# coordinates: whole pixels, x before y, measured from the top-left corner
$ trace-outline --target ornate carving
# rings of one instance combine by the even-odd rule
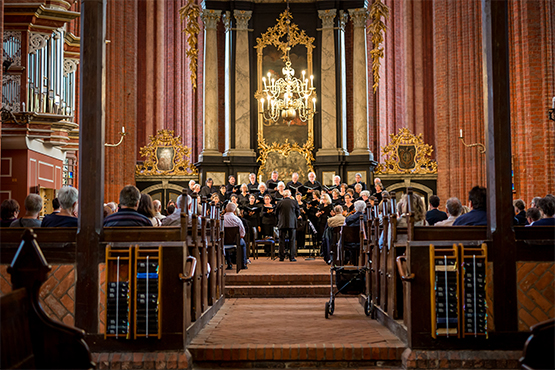
[[[260,175],[264,172],[267,161],[268,155],[273,152],[277,153],[287,158],[291,152],[296,152],[300,154],[305,158],[309,171],[314,171],[312,164],[314,160],[313,154],[314,144],[311,136],[302,147],[298,143],[290,144],[286,138],[284,144],[279,144],[275,142],[270,145],[267,144],[260,131],[258,134],[258,142],[259,156],[256,160],[261,163],[258,174]]]
[[[201,14],[201,18],[204,23],[206,29],[215,29],[217,28],[217,24],[220,18],[221,14],[221,10],[204,9]]]
[[[279,17],[275,26],[271,27],[259,38],[257,38],[257,44],[255,47],[260,55],[265,46],[272,45],[282,52],[282,59],[285,63],[287,60],[287,50],[299,44],[305,45],[307,49],[307,53],[311,56],[314,42],[314,38],[307,35],[304,30],[300,31],[298,25],[289,21],[289,19],[293,19],[291,13],[286,9]],[[290,36],[289,43],[287,39],[288,31]],[[280,40],[285,37],[284,41]]]
[[[234,18],[235,16],[237,26],[236,27],[237,30],[248,30],[248,22],[250,19],[252,15],[252,11],[238,10],[234,10]]]
[[[352,20],[355,27],[366,27],[366,21],[368,18],[368,10],[365,8],[359,8],[355,9],[349,9],[349,12]]]
[[[64,60],[64,70],[63,75],[66,77],[70,74],[74,72],[76,72],[77,68],[78,63],[79,65],[79,61],[78,59],[66,58]]]
[[[382,17],[387,21],[389,18],[389,8],[379,0],[375,0],[370,10],[370,15],[371,23],[367,32],[372,34],[371,39],[374,47],[371,51],[373,76],[374,81],[373,88],[374,93],[376,93],[379,83],[380,75],[379,76],[380,59],[384,57],[384,48],[381,46],[384,41],[384,35],[387,28],[385,23],[382,19]]]
[[[185,28],[182,30],[188,35],[187,42],[189,47],[186,51],[186,55],[189,59],[189,69],[191,73],[191,83],[194,91],[197,86],[198,49],[198,35],[200,31],[200,27],[198,19],[200,15],[200,7],[197,5],[195,0],[188,0],[187,4],[179,10],[180,18],[183,23],[185,20]]]
[[[29,54],[34,54],[38,50],[44,48],[47,44],[48,39],[52,36],[47,34],[42,33],[30,32],[29,35]]]
[[[406,128],[401,128],[398,135],[390,134],[391,142],[382,149],[382,156],[385,157],[385,162],[376,166],[375,174],[437,174],[437,162],[430,158],[433,148],[429,145],[423,143],[422,134],[415,136]]]
[[[16,31],[4,31],[3,36],[3,44],[11,46],[10,50],[3,49],[3,55],[4,59],[8,57],[13,60],[12,65],[15,66],[21,66],[21,54],[22,36],[22,32]]]
[[[11,100],[8,100],[8,96],[4,95],[2,101],[2,108],[15,113],[20,112],[21,108],[20,92],[21,82],[21,75],[4,74],[2,81],[3,90],[7,89],[16,92],[12,97],[11,95]]]
[[[318,15],[319,17],[322,21],[322,28],[325,29],[332,29],[334,26],[334,20],[336,16],[337,10],[335,9],[328,9],[326,10],[318,10]]]
[[[344,30],[345,32],[345,28],[348,21],[349,16],[348,13],[342,10],[339,13],[339,26],[343,32]]]
[[[144,163],[136,166],[136,176],[149,176],[158,175],[162,176],[175,175],[197,175],[198,171],[190,161],[191,149],[181,144],[181,140],[180,136],[174,138],[174,131],[170,130],[159,130],[156,136],[150,136],[150,142],[147,146],[140,148],[140,155],[147,158]]]

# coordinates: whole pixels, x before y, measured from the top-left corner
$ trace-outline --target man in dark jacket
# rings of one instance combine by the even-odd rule
[[[438,209],[440,203],[440,199],[437,195],[433,195],[429,197],[430,209],[426,214],[426,220],[429,226],[433,226],[435,223],[446,220],[448,217],[446,213]]]
[[[520,199],[513,200],[513,204],[515,215],[513,222],[514,225],[528,225],[528,222],[526,216],[526,208],[524,201]]]
[[[291,198],[291,193],[289,190],[285,190],[283,199],[277,203],[276,209],[276,213],[278,216],[279,240],[279,255],[280,261],[284,261],[285,255],[285,242],[287,237],[289,241],[290,259],[292,262],[296,261],[296,245],[295,241],[296,237],[296,230],[297,220],[300,216],[300,210],[297,201]]]
[[[127,185],[121,190],[119,198],[120,206],[120,210],[117,212],[107,216],[104,220],[104,227],[121,226],[152,226],[151,221],[145,216],[137,212],[137,210],[141,196],[140,190],[132,185]]]

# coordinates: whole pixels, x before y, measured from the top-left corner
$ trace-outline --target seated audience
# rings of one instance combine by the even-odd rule
[[[103,208],[103,217],[104,219],[109,215],[113,213],[112,210],[108,205],[104,205]]]
[[[411,199],[411,211],[413,212],[414,226],[426,226],[425,213],[425,208],[423,198],[416,194],[412,194]],[[401,198],[397,205],[399,214],[399,217],[397,223],[397,227],[407,227],[407,219],[406,215],[408,214],[408,195],[404,194]]]
[[[153,204],[155,212],[155,216],[161,222],[167,216],[162,215],[161,212],[161,202],[158,200],[153,200]]]
[[[114,202],[110,202],[106,204],[111,208],[113,214],[114,213],[118,211],[118,205]]]
[[[168,211],[168,216],[162,220],[161,226],[181,226],[181,213],[182,195],[179,195],[176,201],[176,203],[173,207],[173,212],[169,213],[171,211],[170,207],[167,208]],[[192,201],[191,197],[187,195],[188,201],[187,200],[188,207],[189,212],[192,206]],[[190,217],[189,219],[189,225],[193,224]],[[218,199],[217,195],[214,195],[215,198]]]
[[[366,207],[366,203],[364,201],[360,200],[354,203],[354,207],[355,213],[352,214],[345,218],[345,222],[344,225],[347,226],[358,226],[360,225],[359,220],[360,216],[363,215],[364,222],[365,220],[366,222],[367,218],[367,217],[364,211],[365,211]]]
[[[442,221],[439,221],[434,224],[434,226],[452,226],[455,220],[460,216],[462,209],[462,205],[459,199],[454,197],[448,199],[446,203],[446,207],[448,218]]]
[[[58,192],[57,197],[60,203],[60,212],[46,216],[42,221],[42,227],[78,227],[78,219],[75,215],[75,211],[78,206],[78,189],[71,187],[63,187]]]
[[[538,201],[543,198],[539,197],[534,197],[531,202],[531,207],[538,208]]]
[[[528,223],[526,218],[526,214],[525,203],[522,199],[517,199],[513,201],[513,206],[515,214],[515,216],[513,222],[514,225],[527,225]]]
[[[549,195],[540,199],[537,204],[538,208],[542,211],[543,215],[542,218],[535,222],[534,221],[534,226],[555,226],[555,197]]]
[[[486,188],[478,186],[474,186],[469,193],[469,206],[471,211],[458,217],[452,225],[456,226],[487,225],[487,203],[486,205],[487,197],[487,192]]]
[[[20,210],[19,203],[14,199],[7,199],[2,202],[1,207],[1,216],[0,227],[9,227],[13,221],[17,219],[19,215]]]
[[[60,204],[58,198],[54,198],[52,201],[52,206],[53,210],[51,214],[58,213],[60,212]]]
[[[247,270],[247,263],[246,244],[244,240],[245,234],[245,229],[242,222],[240,218],[235,215],[235,213],[237,206],[235,203],[229,202],[226,207],[224,216],[224,231],[226,227],[239,227],[240,239],[240,246],[236,247],[241,247],[243,251],[243,255],[242,268]],[[232,263],[230,255],[226,252],[225,258],[228,266],[227,267],[228,271],[232,269]],[[238,264],[241,261],[237,261]]]
[[[167,212],[168,215],[170,215],[174,213],[175,209],[176,209],[175,204],[170,204],[167,208],[166,212]],[[165,218],[167,217],[166,215]]]
[[[19,219],[13,221],[10,225],[10,227],[28,227],[32,228],[41,227],[41,222],[39,219],[39,215],[42,208],[42,198],[37,194],[29,194],[25,199],[24,204],[25,212],[25,216]]]
[[[152,199],[149,194],[141,194],[139,205],[137,209],[138,213],[139,213],[147,217],[151,222],[153,226],[161,226],[161,221],[155,217],[156,213]]]
[[[440,221],[446,220],[448,217],[446,213],[439,210],[438,209],[440,202],[440,198],[436,195],[432,195],[429,200],[430,208],[430,209],[426,214],[426,220],[429,225],[432,226],[436,223]]]
[[[331,217],[327,219],[327,226],[331,228],[337,227],[341,226],[345,224],[345,216],[343,216],[343,207],[339,205],[336,205],[333,209],[331,215]]]
[[[526,216],[528,224],[525,226],[532,226],[536,221],[540,220],[542,216],[540,211],[539,209],[535,207],[530,207],[526,212]]]
[[[127,185],[121,190],[119,198],[120,210],[116,213],[109,215],[104,221],[104,227],[123,226],[152,226],[152,222],[148,218],[137,211],[141,197],[140,191],[134,185]]]

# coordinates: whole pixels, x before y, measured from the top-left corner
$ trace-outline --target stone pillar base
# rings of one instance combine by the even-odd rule
[[[205,150],[207,149],[203,150],[199,156],[199,162],[203,162],[204,158],[207,157],[221,157],[222,155],[222,153],[216,150]]]
[[[251,149],[230,149],[223,153],[224,157],[256,157],[256,153]]]
[[[368,149],[354,149],[353,151],[348,154],[351,156],[361,156],[368,157],[370,161],[371,160],[374,160],[373,155],[373,153]]]
[[[320,148],[316,154],[316,157],[320,157],[337,156],[344,156],[348,154],[342,149],[336,148],[327,148],[329,149]]]

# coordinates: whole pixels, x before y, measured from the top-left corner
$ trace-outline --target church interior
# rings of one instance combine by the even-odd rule
[[[4,0],[0,6],[0,29],[3,41],[0,141],[0,196],[2,204],[0,239],[1,368],[211,369],[216,368],[338,368],[387,369],[446,368],[555,369],[555,79],[555,2],[546,0]]]

